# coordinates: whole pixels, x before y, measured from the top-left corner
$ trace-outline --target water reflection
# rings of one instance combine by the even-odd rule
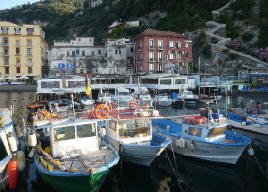
[[[183,181],[183,186],[186,192],[227,192],[261,192],[268,191],[268,182],[265,178],[264,174],[261,170],[268,172],[268,138],[267,136],[261,136],[243,131],[239,133],[253,138],[253,147],[257,158],[250,157],[246,151],[235,166],[229,166],[217,165],[203,161],[178,155],[175,155],[179,172]],[[160,158],[156,159],[150,168],[146,168],[141,166],[125,163],[124,162],[121,169],[120,164],[114,168],[108,176],[101,190],[105,192],[135,192],[139,191],[154,192],[180,191],[173,171],[167,158],[166,153],[162,153]],[[35,93],[25,92],[2,92],[0,95],[0,107],[5,107],[12,103],[15,107],[15,119],[18,124],[21,124],[21,116],[27,119],[28,112],[25,106],[35,101]],[[18,191],[26,191],[30,192],[37,191],[54,191],[37,175],[35,167],[31,159],[28,159],[26,168],[24,173],[20,173],[20,182]],[[160,114],[167,116],[174,116],[186,114],[196,114],[202,104],[183,109],[177,109],[173,107],[159,107]],[[239,107],[242,102],[246,102],[253,97],[247,96],[236,96],[232,97],[228,97],[228,107]],[[221,110],[225,111],[226,107],[225,98],[219,101],[218,106],[212,103],[211,107],[217,109],[217,107]],[[254,95],[255,102],[267,102],[268,98],[263,96]],[[172,152],[167,154],[172,163],[174,169],[175,163]],[[268,109],[268,105],[263,107]]]

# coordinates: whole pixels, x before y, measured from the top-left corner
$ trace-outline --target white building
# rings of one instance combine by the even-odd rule
[[[104,62],[104,46],[94,46],[94,37],[77,37],[67,41],[54,41],[54,44],[52,48],[49,52],[50,75],[55,75],[63,73],[92,73],[92,68],[97,68],[100,63]],[[70,66],[74,66],[71,69]]]
[[[133,72],[134,49],[134,44],[128,39],[122,38],[124,39],[107,39],[105,47],[106,63],[106,65],[102,67],[100,64],[98,71],[98,72],[104,74],[132,74]]]

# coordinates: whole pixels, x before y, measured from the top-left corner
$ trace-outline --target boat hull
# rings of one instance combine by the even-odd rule
[[[174,152],[182,155],[189,156],[209,161],[221,163],[232,164],[236,164],[236,163],[245,149],[247,148],[247,145],[220,145],[218,144],[201,142],[197,141],[185,140],[185,146],[181,147],[177,145],[177,140],[179,140],[175,137],[172,137],[172,145]],[[172,151],[172,149],[170,145],[167,149]]]
[[[50,186],[58,191],[63,192],[81,192],[88,191],[92,192],[95,191],[99,191],[102,185],[105,180],[105,178],[109,171],[109,169],[99,172],[93,174],[93,178],[95,187],[95,190],[93,190],[92,178],[90,173],[86,174],[80,174],[73,173],[66,176],[62,174],[60,175],[61,174],[58,175],[53,172],[49,172],[42,167],[37,161],[35,157],[35,164],[40,175],[44,181],[50,185]]]
[[[228,119],[228,123],[233,127],[234,127],[238,129],[243,129],[243,130],[252,132],[265,135],[268,135],[268,125],[261,126],[257,126],[254,124],[246,125],[248,124],[242,124],[242,122],[240,122],[233,120]]]
[[[120,156],[124,161],[144,166],[150,166],[154,159],[162,153],[170,143],[171,139],[167,137],[164,137],[160,135],[157,135],[153,136],[153,139],[150,144],[146,145],[132,144],[124,144],[118,145],[118,142],[106,136],[105,139],[115,148],[119,151]]]

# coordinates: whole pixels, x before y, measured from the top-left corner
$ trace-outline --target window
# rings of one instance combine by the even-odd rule
[[[3,45],[8,45],[8,37],[3,37],[2,42],[3,40]]]
[[[181,53],[178,53],[177,55],[177,59],[180,60],[181,58]]]
[[[55,142],[60,141],[72,139],[75,139],[75,126],[69,126],[67,127],[62,127],[54,128],[54,140]]]
[[[101,50],[99,48],[98,53],[100,56],[101,54]]]
[[[225,127],[216,127],[218,128],[211,129],[208,134],[208,137],[214,137],[220,135],[224,135],[225,133]]]
[[[28,73],[31,74],[32,72],[32,67],[28,67]]]
[[[20,67],[16,67],[16,73],[20,73]]]
[[[3,59],[4,66],[5,65],[9,65],[9,57],[8,56],[4,56]]]
[[[94,56],[94,51],[92,51],[92,56]]]
[[[8,34],[8,32],[9,28],[7,27],[1,27],[2,34]]]
[[[32,46],[32,40],[31,39],[27,39],[27,46]]]
[[[20,40],[18,39],[16,39],[16,46],[20,46]]]
[[[169,43],[169,47],[172,48],[174,48],[174,41],[170,41]]]
[[[158,52],[158,61],[163,61],[163,52]]]
[[[85,56],[85,50],[82,50],[82,56]]]
[[[154,52],[149,52],[149,61],[152,62],[154,61]]]
[[[154,48],[154,40],[151,40],[150,38],[149,42],[149,46],[150,48]]]
[[[69,51],[67,51],[66,54],[68,57],[70,55]]]
[[[20,48],[16,48],[16,55],[20,55]]]
[[[163,49],[163,40],[158,40],[158,47],[159,49]]]
[[[177,41],[176,44],[176,48],[181,48],[181,42]]]
[[[109,123],[109,128],[114,131],[116,131],[116,121],[112,120],[110,120]]]
[[[32,48],[27,48],[27,55],[30,56],[32,55]]]
[[[171,84],[171,79],[160,79],[160,84]]]
[[[121,54],[121,50],[118,50],[118,53]]]
[[[169,55],[169,59],[172,60],[174,59],[174,53],[171,52]]]
[[[158,65],[158,71],[163,71],[163,65],[164,64],[160,63]]]
[[[166,58],[168,62],[169,57],[168,53],[166,57]]]
[[[26,31],[27,31],[27,35],[33,35],[34,29],[32,28],[27,28]]]
[[[154,63],[150,63],[149,66],[149,71],[154,71]]]
[[[9,50],[8,47],[3,47],[3,53],[4,55],[8,55],[9,54]]]
[[[143,42],[141,41],[140,40],[139,45],[139,46],[141,50],[143,46]]]
[[[14,33],[18,35],[19,33],[20,35],[21,28],[14,28]]]
[[[41,82],[41,88],[59,88],[60,86],[60,82],[58,81],[48,81],[46,82]],[[29,72],[29,67],[28,70]]]
[[[16,57],[16,65],[20,65],[20,57]]]
[[[6,148],[1,138],[0,140],[0,161],[2,161],[6,156],[7,158],[8,154],[6,150]]]
[[[75,56],[75,51],[72,51],[72,56]]]
[[[188,48],[188,43],[185,43],[185,48]]]
[[[134,47],[131,47],[130,50],[130,52],[134,52]]]
[[[77,130],[77,136],[78,138],[89,137],[96,136],[96,124],[87,124],[85,125],[78,125],[76,126]]]
[[[188,133],[189,135],[201,137],[201,128],[189,127],[188,129]]]
[[[30,65],[32,65],[32,58],[28,58],[27,60],[27,64]]]
[[[83,69],[80,69],[80,73],[83,73],[84,72]]]
[[[9,67],[5,67],[5,74],[9,74]]]
[[[76,55],[79,55],[80,54],[80,50],[78,49],[76,49]]]
[[[185,55],[187,59],[188,57],[188,52],[185,52]]]
[[[185,84],[186,80],[184,79],[175,79],[175,84]]]

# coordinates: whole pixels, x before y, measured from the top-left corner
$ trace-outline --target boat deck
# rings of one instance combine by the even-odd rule
[[[61,163],[58,163],[65,168],[65,172],[80,172],[84,173],[88,172],[92,169],[95,173],[99,168],[106,166],[112,162],[116,157],[114,152],[110,147],[106,146],[101,146],[99,151],[89,152],[89,153],[77,156],[71,156],[59,158],[55,158],[56,161]],[[52,165],[50,166],[54,166],[53,169],[55,171],[63,171],[58,166],[50,164]],[[41,164],[46,168],[47,164],[46,163],[42,163],[41,159]],[[48,162],[50,161],[44,157],[46,156],[43,156],[44,160]]]

